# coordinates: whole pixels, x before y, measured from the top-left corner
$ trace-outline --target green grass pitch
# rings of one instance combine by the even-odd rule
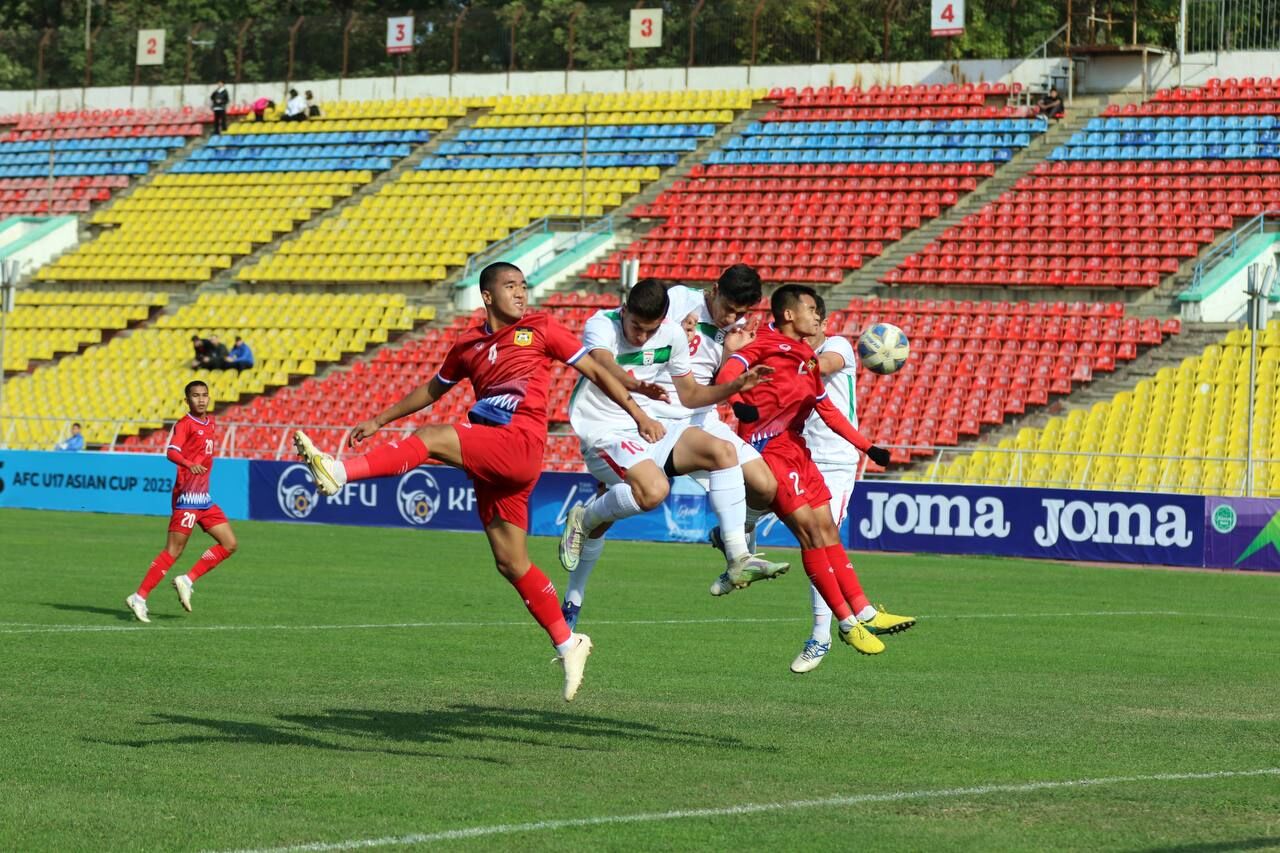
[[[482,536],[394,530],[236,523],[242,550],[197,585],[193,614],[183,614],[167,581],[152,595],[152,625],[132,623],[122,605],[165,538],[163,518],[0,511],[0,850],[111,850],[348,849],[362,842],[454,850],[1039,850],[1212,851],[1280,847],[1280,578],[1248,574],[1116,569],[1011,560],[899,555],[854,555],[870,597],[921,621],[872,659],[836,643],[823,667],[802,677],[787,671],[808,630],[808,590],[801,570],[719,600],[706,593],[719,567],[710,548],[686,545],[612,543],[593,579],[581,626],[597,643],[579,698],[566,706],[550,647],[513,592],[493,571]],[[563,589],[553,540],[537,539],[532,554]],[[198,535],[175,572],[191,564],[205,544]]]

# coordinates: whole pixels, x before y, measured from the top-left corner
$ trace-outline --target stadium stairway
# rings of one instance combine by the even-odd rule
[[[660,223],[656,220],[636,220],[629,215],[638,207],[650,204],[679,180],[687,178],[693,167],[704,162],[709,152],[723,148],[723,144],[776,107],[772,100],[759,100],[754,102],[751,108],[737,116],[734,121],[720,128],[715,135],[702,141],[696,150],[689,152],[660,178],[629,199],[613,211],[616,242],[608,252],[622,251]],[[556,292],[573,292],[578,291],[605,292],[614,290],[614,284],[576,276],[571,276],[562,281],[559,285],[540,294],[538,299],[544,299]]]
[[[975,190],[961,196],[953,206],[944,209],[941,215],[906,233],[902,239],[888,246],[885,252],[846,276],[842,282],[834,287],[829,298],[835,303],[844,303],[850,299],[878,294],[882,296],[910,296],[909,290],[880,283],[881,277],[911,255],[922,250],[946,230],[999,197],[1043,161],[1048,154],[1085,126],[1108,101],[1105,97],[1079,96],[1066,112],[1065,116],[999,168],[994,176],[980,182]],[[982,290],[971,287],[953,294],[946,292],[945,297],[981,300],[1006,298],[1008,294],[1002,289]],[[1019,289],[1020,298],[1036,299],[1038,295],[1031,289]],[[1052,300],[1061,298],[1061,294],[1047,289],[1043,297]],[[1100,298],[1111,298],[1109,292]]]
[[[962,443],[947,452],[966,454],[984,447],[995,447],[1003,440],[1016,438],[1021,429],[1044,427],[1052,418],[1065,416],[1073,410],[1088,410],[1097,402],[1113,399],[1118,392],[1131,391],[1143,379],[1153,379],[1163,367],[1177,368],[1185,358],[1201,355],[1207,345],[1220,343],[1229,331],[1236,328],[1235,324],[1205,324],[1184,324],[1180,333],[1166,338],[1162,344],[1144,349],[1131,362],[1117,362],[1115,371],[1109,374],[1096,373],[1093,380],[1074,389],[1072,393],[1051,399],[1047,405],[1030,409],[1024,415],[1010,415],[1000,424],[985,430],[978,437]],[[914,459],[912,464],[898,469],[923,475],[937,461],[936,457]]]
[[[277,252],[282,245],[298,239],[304,233],[331,219],[340,217],[343,211],[357,205],[365,198],[377,193],[388,184],[397,180],[406,172],[418,168],[422,161],[436,152],[441,145],[455,138],[462,129],[472,126],[475,118],[483,110],[469,109],[467,116],[451,121],[445,130],[434,133],[426,142],[416,146],[409,156],[401,159],[391,169],[381,173],[321,214],[312,218],[290,232],[281,235],[271,242],[257,247],[255,251],[237,260],[229,269],[221,271],[206,287],[215,290],[225,290],[236,286],[240,271]],[[362,284],[349,282],[336,287],[342,292],[391,292],[399,289],[393,283],[379,282]],[[452,291],[441,292],[442,288],[427,288],[426,297],[412,301],[436,306],[438,311],[444,309]],[[272,282],[260,286],[264,289],[285,290],[299,289],[286,283]],[[415,284],[405,290],[408,297],[424,297],[421,287]],[[317,286],[313,282],[300,288],[311,292],[315,291]]]

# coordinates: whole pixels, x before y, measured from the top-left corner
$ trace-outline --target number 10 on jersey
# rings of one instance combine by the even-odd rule
[[[932,0],[931,7],[931,28],[933,36],[956,36],[963,35],[965,14],[964,0]]]

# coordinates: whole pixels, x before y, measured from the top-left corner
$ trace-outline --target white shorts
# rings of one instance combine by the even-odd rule
[[[635,465],[647,460],[651,461],[662,469],[672,453],[683,432],[690,427],[689,421],[660,421],[667,432],[658,443],[649,443],[634,429],[605,434],[582,444],[582,453],[588,472],[600,482],[608,486],[623,482],[627,471]]]
[[[857,478],[858,466],[817,462],[816,464],[831,495],[830,507],[833,519],[838,527],[842,524],[846,516]]]
[[[760,458],[759,452],[753,447],[745,442],[726,424],[721,420],[715,410],[711,409],[694,415],[687,420],[678,422],[698,427],[712,436],[730,443],[735,447],[739,466]],[[704,489],[709,491],[709,471],[696,471],[688,475]],[[663,421],[665,426],[670,422]]]

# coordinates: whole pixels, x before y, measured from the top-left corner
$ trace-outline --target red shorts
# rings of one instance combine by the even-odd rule
[[[479,517],[486,527],[496,518],[528,530],[528,501],[542,470],[546,436],[515,428],[458,423],[453,425],[460,444],[464,470],[473,481]]]
[[[207,508],[201,509],[174,509],[172,513],[170,523],[168,528],[169,532],[191,534],[197,525],[206,532],[217,525],[228,523],[228,519],[218,505],[214,504]]]
[[[802,437],[795,433],[788,431],[770,440],[762,452],[762,457],[773,473],[777,482],[777,492],[770,507],[780,518],[784,518],[804,506],[820,507],[830,502],[831,494]]]

